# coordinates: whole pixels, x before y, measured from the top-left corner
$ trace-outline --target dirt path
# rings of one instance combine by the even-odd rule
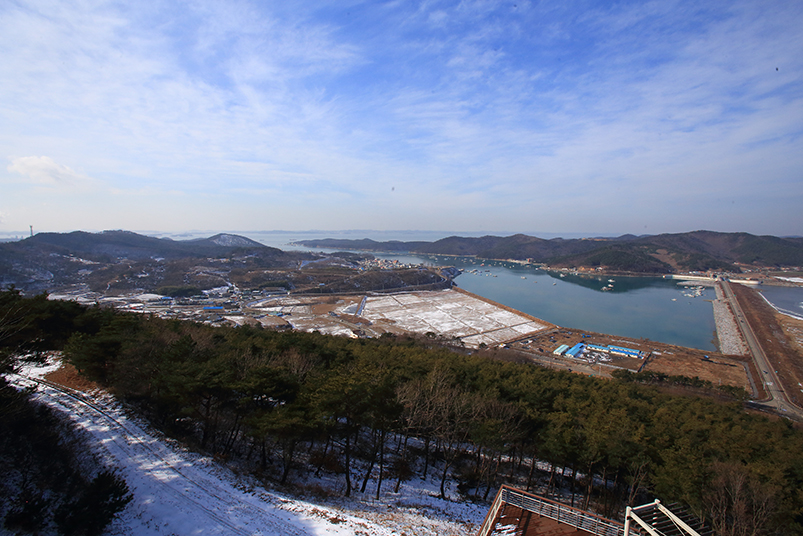
[[[785,393],[790,402],[799,407],[803,406],[803,359],[798,349],[788,338],[776,311],[761,297],[757,290],[737,284],[731,284],[730,288],[735,296],[747,322],[755,335],[756,341],[761,347],[766,356],[768,369],[766,373],[759,371],[777,380],[779,386]]]

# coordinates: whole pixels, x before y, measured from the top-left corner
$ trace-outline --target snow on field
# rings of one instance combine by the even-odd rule
[[[467,294],[449,290],[442,291],[427,291],[375,296],[369,296],[362,316],[373,322],[385,319],[391,321],[396,327],[409,331],[423,334],[432,332],[448,338],[454,337],[461,338],[467,347],[478,347],[482,343],[493,345],[545,329],[547,325],[536,322],[527,316],[510,311]]]
[[[260,310],[266,314],[283,315],[283,319],[295,330],[308,332],[317,331],[324,334],[351,337],[356,337],[349,325],[344,325],[337,317],[333,317],[328,314],[328,310],[335,309],[341,314],[354,314],[344,310],[352,307],[355,311],[359,303],[356,298],[349,298],[341,299],[335,304],[330,307],[323,307],[327,312],[315,309],[320,306],[321,296],[280,296],[252,303],[250,307]]]
[[[463,292],[448,289],[440,291],[418,291],[366,296],[366,305],[360,316],[374,324],[393,325],[394,329],[423,335],[431,332],[447,338],[460,338],[468,348],[477,348],[483,343],[489,346],[512,340],[545,329],[547,325],[521,313],[515,312]],[[251,306],[267,314],[282,314],[285,321],[294,329],[301,331],[318,331],[326,334],[355,337],[352,326],[338,319],[337,314],[355,314],[360,304],[360,297],[341,297],[340,302],[329,308],[337,313],[333,316],[319,309],[321,296],[281,296],[255,302]]]
[[[103,393],[73,395],[39,383],[35,396],[43,403],[65,413],[92,438],[94,451],[110,466],[115,467],[128,484],[134,498],[108,530],[109,535],[152,536],[207,534],[270,535],[434,535],[441,536],[475,534],[487,510],[487,506],[438,499],[433,496],[436,484],[412,481],[403,486],[399,494],[384,492],[379,501],[373,501],[369,492],[365,498],[329,500],[316,502],[261,488],[245,476],[237,475],[206,457],[189,452],[151,432],[147,426],[131,415],[110,395]],[[24,376],[10,375],[9,380],[19,388],[34,385],[33,378],[41,378],[58,365],[23,369]]]

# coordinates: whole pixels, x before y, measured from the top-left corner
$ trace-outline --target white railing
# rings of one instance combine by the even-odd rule
[[[650,536],[676,535],[683,536],[701,536],[698,532],[683,520],[661,504],[658,499],[653,502],[634,508],[627,507],[624,532],[624,536],[629,536],[634,527],[633,522],[640,528],[644,529]]]
[[[618,522],[604,518],[592,513],[575,508],[512,488],[503,486],[499,491],[489,512],[477,536],[489,536],[495,527],[499,512],[503,504],[507,504],[518,507],[524,510],[582,530],[596,536],[624,536],[624,525]]]
[[[488,536],[495,526],[499,511],[503,503],[503,497],[502,488],[498,492],[490,509],[484,520],[479,532],[478,536]]]

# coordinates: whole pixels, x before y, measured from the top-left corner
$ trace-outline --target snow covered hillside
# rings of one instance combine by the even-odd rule
[[[443,501],[435,497],[437,485],[417,480],[403,485],[398,494],[387,492],[376,502],[369,492],[364,498],[315,500],[304,499],[262,488],[247,476],[237,474],[206,457],[192,453],[161,437],[135,416],[130,414],[111,396],[102,392],[90,394],[65,391],[37,380],[58,367],[58,362],[46,367],[26,368],[21,376],[10,375],[9,380],[19,388],[35,386],[37,400],[69,415],[80,428],[90,434],[96,453],[125,479],[134,498],[107,532],[111,535],[154,536],[207,534],[270,535],[436,535],[441,536],[475,534],[487,510],[487,506],[454,501]]]

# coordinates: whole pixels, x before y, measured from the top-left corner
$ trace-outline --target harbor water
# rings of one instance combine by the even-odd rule
[[[435,266],[454,266],[464,271],[455,280],[458,287],[560,326],[638,339],[641,338],[705,350],[715,350],[715,325],[711,300],[716,298],[713,288],[692,290],[678,284],[678,280],[666,280],[660,277],[630,277],[584,276],[544,270],[532,266],[500,261],[485,261],[468,257],[376,254],[379,258],[397,259],[401,262],[429,264]]]
[[[641,338],[705,350],[715,350],[716,329],[711,301],[716,298],[712,287],[693,293],[673,280],[656,277],[588,277],[544,271],[535,267],[512,262],[485,261],[471,257],[372,253],[376,258],[395,259],[405,263],[455,267],[464,270],[454,281],[462,289],[560,326],[637,339]],[[287,245],[292,241],[322,237],[313,233],[253,233],[248,236],[265,244],[287,250],[310,250],[305,247]],[[420,237],[414,233],[389,234],[385,236],[374,236],[378,240],[432,240],[424,232]],[[364,238],[358,231],[332,236],[334,238]],[[332,252],[323,249],[314,251]]]
[[[779,311],[783,313],[799,319],[803,319],[803,287],[782,287],[766,286],[761,289],[762,295]]]

